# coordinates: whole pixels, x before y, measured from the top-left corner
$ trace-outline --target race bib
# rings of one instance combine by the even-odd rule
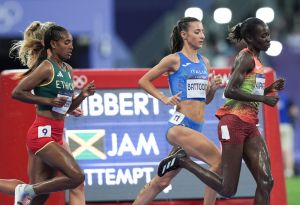
[[[255,87],[253,93],[253,94],[260,95],[264,95],[265,83],[265,75],[263,74],[256,74],[256,82]]]
[[[228,129],[227,125],[222,125],[221,128],[221,134],[223,135],[220,137],[224,140],[229,140],[230,138],[229,130]]]
[[[38,138],[47,137],[51,137],[51,125],[47,125],[45,126],[39,126],[38,129]]]
[[[65,104],[61,107],[54,107],[53,106],[52,111],[62,114],[66,114],[66,113],[69,109],[72,103],[72,96],[69,95],[71,94],[62,93],[58,93],[57,97],[67,97],[67,100]]]
[[[175,112],[171,118],[170,118],[169,122],[173,124],[178,125],[182,122],[185,116],[181,113],[179,112]]]
[[[208,80],[202,79],[187,79],[186,89],[187,91],[187,98],[206,98],[206,92],[208,84]]]

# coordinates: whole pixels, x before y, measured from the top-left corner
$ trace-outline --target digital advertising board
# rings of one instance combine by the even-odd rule
[[[126,79],[122,79],[118,88],[105,88],[106,85],[101,83],[95,94],[89,97],[83,102],[81,107],[84,112],[83,117],[77,117],[69,116],[66,121],[65,137],[71,148],[73,155],[84,171],[86,178],[85,182],[86,198],[89,201],[127,201],[134,200],[140,189],[156,175],[156,169],[160,160],[167,156],[172,148],[166,140],[166,130],[168,121],[174,111],[174,107],[165,105],[147,93],[143,89],[136,87],[128,88]],[[183,169],[172,182],[156,199],[194,199],[203,197],[204,184],[194,176]],[[214,100],[208,105],[206,109],[204,129],[203,133],[219,147],[220,147],[217,135],[217,126],[218,120],[214,115],[216,111],[225,101],[223,94],[224,88],[217,90]],[[253,197],[255,190],[255,183],[247,168],[243,163],[240,183],[246,183],[248,186],[240,186],[235,197]],[[80,76],[75,76],[75,85],[83,86],[83,82],[94,80],[92,76],[88,78],[82,75]],[[163,85],[160,89],[165,96],[170,96],[169,89]],[[228,74],[222,76],[225,83],[228,76]],[[166,83],[166,78],[161,80]],[[263,122],[261,115],[259,120]],[[103,85],[104,88],[99,88]]]
[[[97,88],[95,95],[88,98],[81,104],[84,111],[84,116],[80,117],[67,116],[65,136],[70,145],[72,152],[85,174],[85,189],[87,205],[112,205],[121,203],[127,205],[131,203],[142,188],[156,173],[158,162],[167,155],[171,148],[165,137],[166,127],[167,122],[173,111],[173,107],[166,106],[143,91],[138,85],[138,79],[147,72],[147,69],[125,69],[121,70],[89,69],[74,69],[74,84],[77,89],[81,89],[85,84],[93,80]],[[0,98],[1,102],[0,111],[0,130],[2,130],[0,148],[0,160],[3,165],[0,170],[0,176],[4,179],[18,179],[28,182],[27,169],[27,153],[25,143],[25,137],[28,129],[35,118],[34,105],[20,102],[11,99],[11,92],[18,82],[12,78],[19,70],[11,70],[0,73]],[[278,123],[279,123],[277,107],[264,106],[261,107],[259,127],[265,137],[270,155],[272,172],[274,183],[271,195],[271,205],[287,205]],[[204,184],[189,172],[183,170],[172,181],[171,185],[158,195],[153,204],[157,205],[202,204]],[[249,205],[253,203],[253,198],[256,186],[252,176],[243,163],[237,194],[231,199],[218,199],[216,203],[220,205],[236,204],[241,205]],[[223,95],[223,89],[219,89],[214,100],[207,106],[205,115],[204,134],[219,147],[216,131],[218,120],[214,115],[217,108],[225,102]],[[46,205],[65,205],[68,198],[63,192],[52,193]],[[155,85],[168,96],[167,78],[164,76],[154,81]],[[272,69],[266,68],[266,85],[270,85],[276,77]],[[215,69],[216,74],[221,74],[225,84],[230,72],[229,68]],[[13,197],[0,193],[0,201],[4,204],[13,204]]]

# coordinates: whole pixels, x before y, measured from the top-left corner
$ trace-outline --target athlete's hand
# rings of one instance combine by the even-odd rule
[[[54,107],[61,107],[66,103],[68,98],[63,96],[59,97],[53,98],[50,99],[50,105]]]
[[[216,89],[221,87],[222,85],[222,78],[220,74],[216,75],[214,70],[212,73],[212,74],[210,82],[211,83],[211,87]]]
[[[270,85],[271,92],[274,92],[283,90],[285,86],[285,79],[281,79],[283,78],[276,80],[275,82]]]
[[[181,98],[180,100],[180,98],[181,92],[180,92],[176,94],[175,95],[170,97],[164,96],[161,100],[164,104],[169,105],[179,105],[180,103]]]
[[[96,87],[93,80],[92,82],[91,82],[85,86],[82,90],[82,94],[85,98],[86,97],[90,96],[94,94],[96,90]]]
[[[75,116],[75,117],[79,117],[83,115],[83,110],[79,107],[77,107],[77,108],[70,112],[69,114]]]
[[[263,102],[264,103],[270,106],[274,107],[277,103],[279,99],[279,97],[277,96],[262,96],[264,97]]]

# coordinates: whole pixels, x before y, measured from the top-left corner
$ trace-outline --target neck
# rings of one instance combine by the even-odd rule
[[[183,54],[191,60],[195,62],[199,60],[198,57],[198,50],[193,49],[189,48],[183,48],[181,51]]]
[[[50,56],[49,58],[57,64],[59,64],[57,65],[61,68],[63,68],[63,61],[59,58],[56,56]]]
[[[253,48],[254,47],[248,46],[248,48],[255,56],[259,57],[260,51]]]

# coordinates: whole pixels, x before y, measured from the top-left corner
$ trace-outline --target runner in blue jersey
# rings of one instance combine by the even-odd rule
[[[168,130],[165,137],[174,148],[171,154],[175,153],[181,155],[179,147],[182,147],[186,152],[188,156],[194,157],[207,163],[212,171],[219,172],[221,157],[220,152],[214,144],[202,134],[202,128],[204,120],[204,113],[205,107],[213,98],[217,88],[221,83],[221,77],[216,75],[210,83],[208,78],[209,70],[209,63],[208,59],[198,53],[198,49],[202,47],[205,38],[203,25],[198,19],[190,17],[185,17],[180,20],[174,28],[171,38],[171,46],[172,54],[165,57],[154,67],[145,74],[139,81],[140,86],[153,96],[162,102],[167,105],[176,106],[176,111],[170,119],[168,125]],[[155,176],[150,182],[139,194],[133,203],[134,205],[149,204],[163,189],[167,187],[180,170],[179,169],[166,173],[163,177]],[[158,78],[167,72],[171,92],[171,96],[166,96],[158,89],[153,85],[152,81]],[[206,186],[204,196],[204,205],[211,205],[215,204],[216,192]]]

